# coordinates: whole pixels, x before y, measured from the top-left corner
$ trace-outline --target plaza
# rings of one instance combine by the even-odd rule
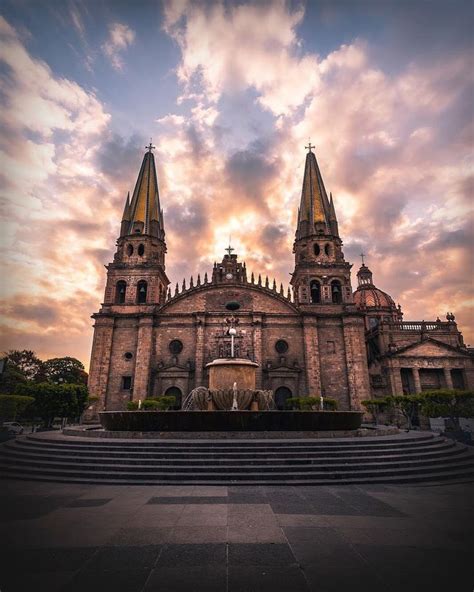
[[[33,591],[64,592],[84,591],[147,592],[158,591],[279,592],[363,590],[404,591],[471,591],[473,581],[472,543],[474,532],[473,484],[466,482],[401,485],[262,486],[125,486],[51,483],[7,480],[2,484],[2,565],[0,586],[1,592]]]

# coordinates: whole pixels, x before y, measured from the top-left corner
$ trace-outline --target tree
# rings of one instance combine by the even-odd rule
[[[34,398],[30,397],[13,395],[0,395],[0,421],[14,421],[21,416],[22,416],[26,409],[28,407],[34,402]]]
[[[380,399],[373,399],[365,400],[361,401],[362,405],[366,408],[368,412],[372,413],[376,426],[379,422],[379,414],[384,412],[388,408],[389,404],[385,398]]]
[[[28,350],[10,350],[6,353],[7,361],[7,365],[11,366],[21,373],[28,381],[41,382],[45,380],[44,367],[43,362],[36,356],[35,352]]]
[[[19,385],[25,384],[27,380],[23,373],[18,370],[15,366],[11,365],[7,362],[4,372],[0,376],[0,393],[6,395],[13,394],[16,392]]]
[[[72,357],[63,357],[61,358],[55,358],[47,360],[44,364],[45,375],[48,381],[57,384],[87,384],[87,374],[84,369],[84,365],[78,360]]]
[[[88,393],[86,385],[72,384],[62,384],[60,385],[44,382],[39,384],[28,383],[23,385],[19,388],[19,394],[34,397],[34,413],[41,418],[45,427],[50,427],[56,417],[67,418],[71,419],[80,416],[84,410],[87,404]]]
[[[459,421],[460,417],[474,417],[474,391],[466,391],[443,389],[435,391],[427,391],[423,393],[423,399],[421,404],[422,412],[429,417],[449,417],[455,430],[460,430]]]
[[[407,431],[411,430],[414,418],[417,416],[420,405],[424,397],[420,395],[400,395],[386,398],[387,403],[401,412],[403,416],[407,419]]]

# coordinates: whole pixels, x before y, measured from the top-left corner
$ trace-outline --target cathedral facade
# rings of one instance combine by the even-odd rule
[[[93,411],[125,409],[127,401],[166,394],[175,396],[177,409],[192,388],[208,385],[207,364],[216,358],[230,356],[230,339],[227,333],[227,321],[232,317],[236,324],[235,355],[258,363],[257,388],[274,390],[277,408],[284,408],[286,398],[298,396],[326,396],[336,399],[340,410],[360,409],[362,400],[375,396],[420,392],[429,388],[473,388],[473,358],[464,344],[453,315],[449,313],[446,321],[404,323],[401,309],[388,294],[375,287],[370,270],[364,263],[357,274],[358,286],[354,293],[351,284],[351,264],[345,260],[332,195],[327,195],[316,157],[310,146],[307,154],[294,245],[295,264],[288,292],[267,278],[249,273],[231,247],[209,273],[183,282],[172,290],[165,269],[166,244],[163,212],[161,208],[154,157],[151,144],[144,156],[132,197],[127,196],[114,260],[108,265],[104,301],[99,312],[93,315],[95,321],[89,380],[90,395],[98,398]]]

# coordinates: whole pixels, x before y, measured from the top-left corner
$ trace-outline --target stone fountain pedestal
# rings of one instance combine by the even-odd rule
[[[256,371],[259,365],[247,359],[237,358],[221,358],[207,364],[206,367],[209,368],[209,390],[217,390],[232,389],[235,382],[239,390],[256,389]]]

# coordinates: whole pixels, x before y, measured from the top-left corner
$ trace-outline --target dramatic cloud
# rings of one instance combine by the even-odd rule
[[[292,248],[308,138],[313,142],[328,192],[333,192],[346,258],[358,269],[360,252],[365,251],[377,285],[401,303],[406,319],[432,319],[453,310],[469,344],[474,340],[472,305],[472,214],[473,176],[471,154],[474,137],[472,116],[473,66],[469,51],[449,40],[451,51],[411,53],[401,47],[403,58],[394,68],[378,44],[359,35],[347,36],[325,53],[310,51],[303,34],[306,15],[303,5],[283,2],[234,3],[171,1],[164,3],[163,33],[179,52],[173,76],[156,82],[158,106],[162,86],[177,84],[169,113],[156,111],[156,158],[167,240],[167,272],[172,284],[210,270],[214,260],[221,260],[229,239],[249,271],[288,285],[293,264]],[[30,55],[22,38],[5,20],[0,20],[1,91],[5,108],[0,112],[2,173],[0,177],[3,253],[2,307],[4,312],[2,348],[29,347],[44,356],[75,355],[87,364],[92,333],[90,316],[102,302],[106,263],[112,259],[126,192],[133,189],[148,135],[133,132],[137,109],[152,102],[137,89],[130,95],[134,107],[126,109],[124,96],[107,87],[107,108],[100,92],[53,72],[45,62]],[[123,68],[123,54],[135,40],[135,31],[114,16],[106,42],[96,41],[117,71]],[[71,3],[67,17],[81,39],[87,36],[80,6]],[[138,21],[133,21],[137,39],[143,42]],[[396,47],[393,31],[389,42]],[[444,31],[437,23],[438,37]]]
[[[122,57],[122,53],[135,41],[135,32],[126,25],[115,22],[110,25],[108,35],[106,42],[101,46],[104,53],[109,59],[114,69],[120,71],[124,68],[124,63]]]

